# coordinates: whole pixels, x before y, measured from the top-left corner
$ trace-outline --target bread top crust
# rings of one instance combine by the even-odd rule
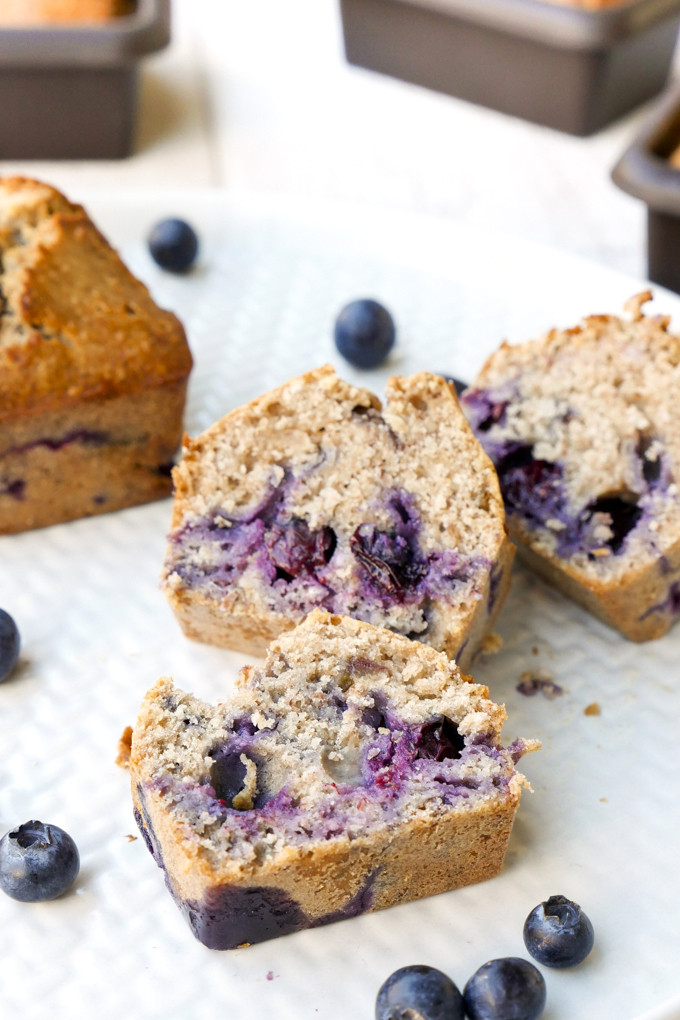
[[[187,377],[193,364],[183,328],[176,315],[158,308],[145,285],[134,277],[80,206],[71,203],[53,187],[29,179],[16,177],[0,180],[0,231],[2,316],[0,320],[0,419],[16,414],[47,409],[92,397],[109,396]]]
[[[493,465],[473,435],[461,411],[454,390],[442,377],[427,373],[387,381],[385,407],[373,393],[342,381],[328,364],[292,380],[224,417],[194,440],[185,438],[182,461],[173,473],[176,494],[172,525],[174,530],[193,517],[211,517],[220,512],[236,516],[245,512],[281,481],[285,470],[291,470],[296,490],[290,501],[290,514],[299,513],[313,529],[334,522],[351,531],[363,522],[367,504],[378,502],[390,488],[400,488],[417,498],[426,543],[435,550],[453,545],[464,553],[494,558],[506,538],[504,509]],[[375,519],[380,527],[382,512],[378,506]]]

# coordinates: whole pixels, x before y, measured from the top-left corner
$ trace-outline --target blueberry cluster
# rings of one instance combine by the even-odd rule
[[[465,1020],[537,1020],[542,1015],[546,1002],[546,983],[540,971],[529,961],[515,956],[491,960],[482,965],[467,982],[462,993],[448,976],[435,968],[424,965],[406,966],[394,972],[384,983],[377,994],[375,1020]],[[594,941],[593,926],[579,905],[562,896],[552,896],[533,910],[526,919],[523,931],[525,946],[534,959],[547,967],[566,968],[582,962],[591,951]]]

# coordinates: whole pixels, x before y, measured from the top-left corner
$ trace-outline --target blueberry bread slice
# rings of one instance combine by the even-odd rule
[[[230,698],[212,707],[163,679],[147,694],[133,731],[130,764],[136,820],[171,892],[198,939],[213,949],[230,949],[449,890],[492,877],[501,869],[524,779],[515,769],[516,761],[537,743],[520,739],[504,749],[500,735],[506,710],[488,700],[488,690],[465,679],[446,655],[420,643],[352,619],[314,610],[302,624],[273,642],[262,666],[243,668]]]
[[[676,479],[680,461],[680,339],[668,331],[668,317],[643,315],[643,306],[652,296],[648,291],[630,300],[626,317],[594,314],[572,329],[552,331],[541,339],[513,346],[505,344],[490,358],[461,402],[478,438],[496,466],[505,503],[510,533],[530,565],[593,613],[631,639],[639,641],[660,637],[680,615],[680,500]]]
[[[0,178],[0,534],[26,530],[121,508],[171,495],[171,465],[180,445],[185,394],[192,360],[183,329],[176,316],[156,306],[145,286],[131,274],[85,212],[49,185],[25,178]]]
[[[174,472],[175,498],[171,533],[162,586],[188,637],[260,655],[279,632],[295,625],[315,608],[348,615],[419,639],[456,658],[464,669],[491,626],[507,592],[513,549],[506,532],[503,505],[493,467],[465,421],[453,389],[441,377],[426,373],[388,381],[385,407],[372,393],[345,383],[328,365],[294,379],[223,418],[195,440],[185,439],[182,460]]]

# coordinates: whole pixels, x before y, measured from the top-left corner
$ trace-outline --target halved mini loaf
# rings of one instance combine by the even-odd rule
[[[600,618],[635,641],[660,637],[680,615],[680,497],[676,480],[680,464],[680,339],[668,331],[668,317],[643,315],[642,305],[652,297],[647,291],[628,302],[628,318],[594,314],[572,329],[552,331],[539,340],[512,346],[505,344],[490,358],[461,403],[478,437],[497,468],[511,535],[531,566]]]
[[[169,546],[163,574],[163,588],[188,637],[257,654],[281,631],[292,627],[315,607],[351,616],[424,641],[456,658],[465,669],[493,622],[509,588],[509,570],[514,550],[506,535],[503,505],[493,467],[465,421],[453,390],[441,377],[427,373],[389,380],[385,407],[372,393],[345,383],[327,366],[294,379],[223,418],[195,440],[185,440],[182,461],[173,474],[176,492]]]
[[[261,668],[245,667],[229,700],[211,706],[161,680],[146,696],[133,732],[130,764],[134,807],[139,826],[171,892],[198,938],[216,950],[233,948],[452,889],[494,876],[501,867],[524,780],[514,765],[537,742],[517,740],[506,749],[499,738],[506,710],[488,700],[488,689],[470,682],[443,653],[359,621],[315,610],[304,623],[274,641]]]

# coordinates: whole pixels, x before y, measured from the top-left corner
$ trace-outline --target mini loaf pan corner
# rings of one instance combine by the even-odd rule
[[[170,0],[137,0],[133,12],[101,23],[9,28],[0,27],[0,159],[118,159],[129,155],[132,147],[138,91],[139,65],[143,57],[166,46],[170,38]]]
[[[668,77],[680,19],[680,0],[622,0],[597,10],[568,6],[555,0],[340,0],[346,56],[349,62],[581,137],[593,133],[662,90]]]
[[[680,294],[680,165],[672,165],[671,156],[680,146],[680,86],[672,87],[653,108],[636,137],[622,155],[612,171],[612,179],[622,190],[647,204],[647,267],[649,279]]]

